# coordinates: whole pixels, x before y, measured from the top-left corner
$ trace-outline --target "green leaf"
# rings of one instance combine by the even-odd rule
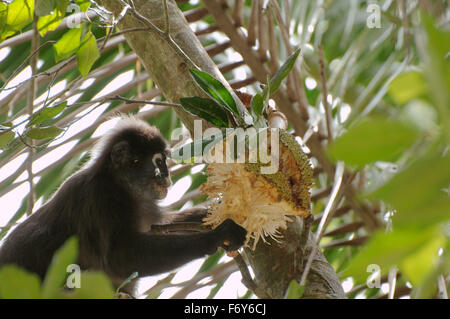
[[[56,52],[55,58],[56,62],[66,59],[76,53],[79,48],[81,44],[82,28],[73,28],[68,31],[54,44],[54,48]]]
[[[436,28],[436,24],[433,20],[427,13],[423,12],[421,17],[425,28],[427,37],[425,45],[427,50],[421,50],[424,55],[423,60],[427,62],[424,67],[429,92],[434,105],[439,113],[439,117],[442,127],[443,134],[446,138],[447,143],[450,143],[450,109],[449,105],[450,97],[450,65],[448,53],[450,52],[450,32],[442,28]]]
[[[389,87],[389,95],[399,104],[403,104],[410,101],[414,99],[421,98],[427,94],[427,87],[423,77],[422,73],[412,71],[405,73],[401,74],[394,79],[391,83]]]
[[[69,4],[69,0],[57,0],[56,7],[52,14],[40,17],[37,22],[37,27],[39,32],[41,36],[44,36],[47,32],[55,30],[60,24],[65,16],[68,4]]]
[[[443,156],[436,154],[432,154],[415,162],[411,166],[395,175],[391,180],[381,187],[367,196],[370,199],[382,200],[392,205],[397,211],[393,218],[395,227],[403,227],[415,225],[422,226],[450,219],[448,212],[450,211],[450,201],[448,196],[443,190],[449,187],[450,165],[450,154]]]
[[[112,284],[109,278],[102,272],[86,271],[81,274],[80,283],[81,281],[81,287],[75,289],[75,291],[67,296],[68,298],[77,299],[114,299],[114,289]]]
[[[82,41],[81,45],[77,52],[78,69],[84,78],[89,72],[91,68],[95,62],[100,56],[95,37],[90,30],[85,36]]]
[[[219,127],[228,127],[228,120],[227,115],[224,109],[218,104],[213,100],[205,98],[195,97],[188,97],[184,98],[180,98],[180,102],[184,109],[193,114],[200,117],[213,124]]]
[[[393,266],[398,266],[401,271],[410,271],[409,278],[419,281],[424,278],[429,271],[432,271],[432,267],[423,266],[424,262],[434,266],[438,257],[437,253],[438,247],[436,240],[441,240],[441,235],[436,231],[436,227],[426,229],[405,229],[407,230],[397,229],[391,233],[386,234],[384,230],[378,230],[361,250],[353,259],[344,273],[344,277],[352,276],[356,283],[362,283],[367,280],[370,274],[367,270],[368,265],[375,265],[380,266],[381,276],[386,275]],[[417,263],[421,265],[416,268],[409,266],[410,263]],[[426,259],[422,260],[426,254]]]
[[[56,0],[35,0],[35,12],[38,17],[42,17],[51,14],[51,13],[56,7]]]
[[[259,93],[258,93],[254,95],[251,100],[251,109],[257,116],[261,116],[263,113],[264,101],[263,96]]]
[[[34,125],[36,125],[45,121],[53,118],[59,114],[64,110],[67,105],[67,101],[52,107],[48,107],[43,109],[33,116],[33,117],[30,121],[27,126]]]
[[[15,133],[12,131],[8,131],[0,133],[0,149],[2,149],[6,147],[14,138],[15,137]]]
[[[6,22],[7,26],[17,31],[18,31],[29,24],[33,21],[34,1],[32,0],[15,0],[8,5],[8,14]]]
[[[5,26],[1,30],[0,37],[0,41],[14,34],[29,24],[33,21],[34,1],[32,0],[15,0],[7,6],[6,22],[1,23]],[[2,15],[4,16],[4,7]]]
[[[415,251],[411,253],[411,255],[403,259],[399,267],[408,279],[413,285],[417,287],[423,284],[424,280],[431,274],[436,267],[438,262],[438,257],[437,257],[439,249],[443,247],[445,243],[445,238],[437,234],[431,237],[428,241]]]
[[[238,110],[235,101],[230,93],[221,82],[216,79],[211,75],[205,72],[193,69],[191,69],[190,72],[198,85],[209,95],[218,103],[224,107],[232,113],[238,117],[241,118],[240,112]]]
[[[5,30],[6,28],[7,18],[8,8],[6,4],[2,2],[0,2],[0,30]],[[0,31],[0,41],[3,37],[2,38],[3,31]]]
[[[54,255],[51,263],[43,283],[43,288],[42,290],[44,298],[53,298],[58,294],[59,290],[63,288],[66,279],[68,274],[67,271],[67,266],[76,262],[78,254],[78,241],[76,237],[70,237],[64,244],[61,248],[56,251]]]
[[[305,290],[305,286],[301,286],[294,278],[290,283],[287,290],[286,295],[286,299],[300,299],[303,295]]]
[[[407,149],[412,145],[417,138],[418,134],[417,130],[412,126],[399,121],[387,120],[381,117],[377,117],[369,120],[363,120],[341,136],[329,147],[329,154],[336,160],[340,160],[350,165],[355,165],[360,166],[377,161],[396,161],[403,153]]]
[[[16,266],[12,265],[7,265],[0,268],[0,299],[37,299],[41,298],[40,287],[40,279],[38,275],[33,273],[30,273]]]
[[[40,140],[41,139],[50,139],[55,137],[59,135],[59,134],[64,130],[55,126],[50,126],[48,127],[40,127],[32,128],[27,132],[27,136],[32,139]]]
[[[282,81],[286,78],[293,68],[301,50],[299,48],[293,52],[275,74],[272,78],[269,83],[270,83],[269,88],[270,86],[269,92],[270,92],[269,96],[273,94],[278,90],[281,85]]]

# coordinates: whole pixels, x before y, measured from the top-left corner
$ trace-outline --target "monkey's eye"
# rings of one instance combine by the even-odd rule
[[[157,153],[153,155],[152,159],[152,163],[157,167],[162,165],[163,161],[163,155],[161,153]]]

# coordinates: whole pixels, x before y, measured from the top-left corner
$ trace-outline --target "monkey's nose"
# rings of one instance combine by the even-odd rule
[[[156,177],[156,181],[160,186],[167,187],[171,186],[172,183],[171,180],[170,176],[164,176],[160,174],[160,175]]]

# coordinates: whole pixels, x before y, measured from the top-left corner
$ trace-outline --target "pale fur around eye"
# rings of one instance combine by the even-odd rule
[[[153,155],[152,160],[153,165],[157,167],[158,166],[157,161],[158,159],[161,160],[161,163],[163,159],[163,155],[161,153],[157,153]]]

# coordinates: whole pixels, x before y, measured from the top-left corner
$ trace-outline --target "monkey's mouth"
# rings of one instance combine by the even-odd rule
[[[167,178],[157,179],[157,180],[155,184],[156,194],[158,199],[163,199],[167,196],[168,190],[168,189],[171,185],[171,181],[170,177],[165,177]]]

